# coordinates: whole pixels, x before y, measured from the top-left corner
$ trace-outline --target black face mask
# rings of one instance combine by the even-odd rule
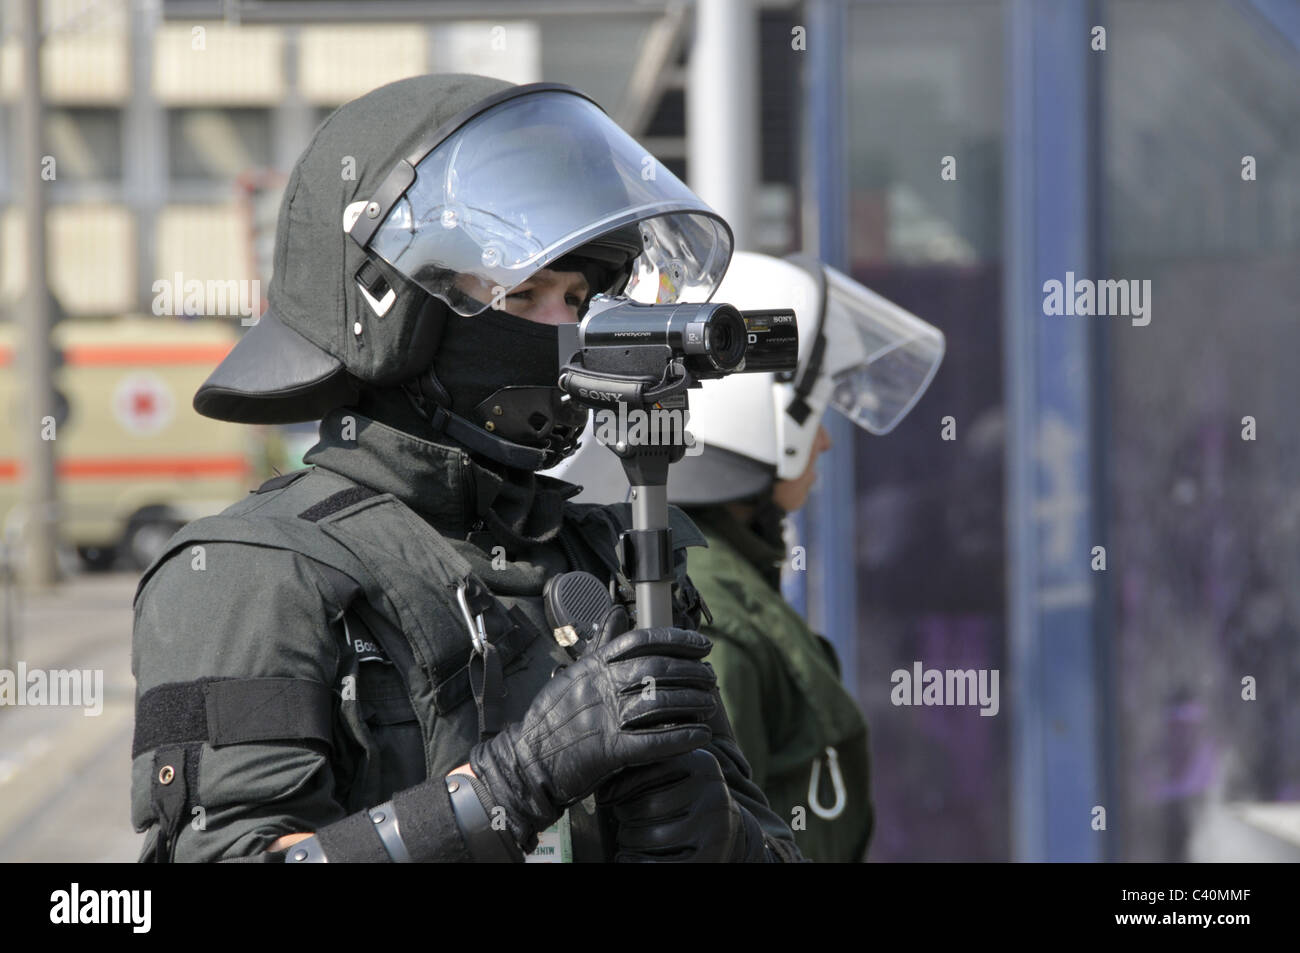
[[[434,375],[450,397],[451,411],[480,425],[485,421],[475,419],[474,410],[501,388],[509,386],[534,386],[555,387],[559,373],[558,331],[555,326],[535,323],[502,311],[490,309],[472,317],[449,313],[433,363]]]
[[[587,414],[570,403],[559,403],[558,328],[533,322],[493,309],[468,318],[445,309],[440,317],[443,325],[431,372],[404,386],[366,390],[359,406],[367,415],[410,433],[430,439],[449,439],[470,449],[477,461],[498,478],[491,487],[481,487],[475,507],[497,539],[509,544],[534,543],[550,539],[558,529],[564,498],[576,491],[562,491],[543,483],[533,472],[512,466],[491,447],[450,431],[443,435],[430,426],[431,403],[445,407],[476,430],[524,446],[549,449],[568,436],[575,442],[585,426]]]
[[[475,428],[460,437],[470,448],[502,462],[510,462],[471,434],[485,433],[514,445],[547,451],[550,467],[572,451],[587,422],[587,411],[570,400],[556,386],[559,373],[558,330],[556,326],[538,324],[494,309],[472,317],[450,315],[427,382],[443,392],[436,400]]]

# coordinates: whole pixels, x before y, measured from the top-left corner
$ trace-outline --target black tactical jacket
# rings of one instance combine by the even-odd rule
[[[545,543],[505,542],[486,528],[503,480],[459,448],[424,440],[344,408],[322,421],[322,440],[304,458],[312,467],[274,479],[222,514],[189,524],[143,576],[136,596],[133,659],[137,698],[132,784],[132,823],[146,835],[141,860],[211,861],[260,855],[280,835],[316,830],[464,764],[487,719],[517,720],[558,666],[572,661],[552,636],[541,606],[542,584],[555,573],[583,568],[608,581],[618,570],[613,546],[628,509],[560,504],[553,509],[560,531]],[[490,590],[487,629],[506,689],[496,705],[481,709],[471,685],[472,642],[454,590],[470,574]],[[790,829],[768,807],[734,741],[716,737],[711,747],[738,802],[757,817],[777,854],[797,858]],[[589,799],[569,809],[575,861],[609,859],[612,834]],[[684,548],[704,541],[684,514],[673,512],[679,580],[675,602],[680,626],[697,627],[699,600],[685,575]],[[546,513],[530,515],[529,536],[545,536]],[[449,844],[446,860],[468,858],[462,843]]]

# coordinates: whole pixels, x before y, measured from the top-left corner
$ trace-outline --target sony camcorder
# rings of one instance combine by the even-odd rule
[[[660,305],[642,304],[622,297],[596,296],[580,324],[560,326],[560,388],[579,404],[598,409],[616,409],[620,403],[636,409],[659,404],[704,381],[740,372],[791,371],[797,366],[798,336],[794,311],[785,309],[742,312],[726,303],[669,304]]]

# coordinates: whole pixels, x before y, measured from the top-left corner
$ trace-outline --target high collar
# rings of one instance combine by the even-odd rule
[[[712,533],[733,547],[741,557],[755,568],[773,588],[779,589],[781,567],[786,557],[784,541],[778,542],[773,536],[779,529],[779,521],[773,526],[764,526],[765,532],[760,533],[758,528],[739,520],[723,505],[687,509],[688,515],[708,533]]]
[[[421,438],[368,417],[354,408],[339,408],[327,414],[320,424],[320,441],[304,455],[304,462],[334,472],[383,493],[390,493],[413,509],[440,532],[461,538],[478,529],[494,533],[503,544],[540,542],[552,538],[562,522],[562,502],[580,491],[578,487],[544,476],[482,464],[461,447]]]

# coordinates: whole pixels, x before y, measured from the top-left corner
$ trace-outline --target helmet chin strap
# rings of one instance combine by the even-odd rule
[[[444,436],[475,453],[511,468],[535,471],[551,468],[575,449],[583,428],[579,426],[573,431],[572,436],[555,446],[544,448],[529,447],[506,439],[486,431],[465,418],[451,411],[435,396],[425,393],[427,388],[446,399],[446,392],[430,370],[401,386],[414,408],[429,424],[435,436]],[[501,388],[497,394],[513,389]]]

